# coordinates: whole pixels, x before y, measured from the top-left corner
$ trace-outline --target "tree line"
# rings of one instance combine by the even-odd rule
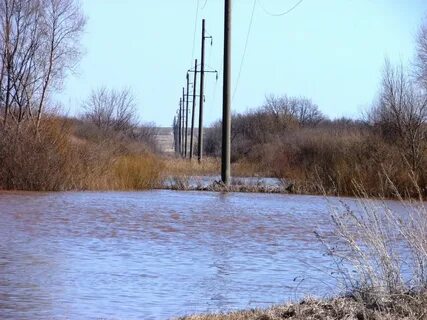
[[[79,4],[73,0],[0,0],[0,7],[0,109],[3,126],[15,126],[18,130],[23,123],[29,122],[38,130],[44,112],[52,92],[60,87],[67,72],[73,68],[81,55],[80,40],[86,21]]]
[[[374,102],[369,110],[356,119],[330,119],[324,115],[313,101],[304,97],[274,96],[267,96],[263,105],[247,112],[234,114],[232,121],[232,160],[237,168],[241,166],[249,168],[248,173],[275,176],[289,181],[301,192],[324,192],[336,194],[352,194],[358,185],[363,185],[372,196],[382,193],[392,196],[395,190],[387,189],[387,179],[393,180],[403,194],[417,194],[420,190],[413,185],[421,186],[421,193],[427,195],[427,109],[427,24],[420,27],[416,41],[417,57],[407,65],[392,63],[386,59],[382,73],[380,89]],[[207,133],[204,151],[209,155],[216,157],[221,153],[221,123],[217,121]]]
[[[67,75],[75,69],[82,55],[81,41],[86,23],[86,18],[79,0],[0,0],[0,189],[51,190],[86,189],[126,189],[151,187],[158,177],[160,164],[151,154],[155,149],[155,129],[150,125],[142,125],[138,119],[136,103],[130,89],[117,90],[106,88],[94,89],[88,98],[83,102],[80,116],[72,118],[63,115],[60,107],[55,103],[54,94],[60,90]]]

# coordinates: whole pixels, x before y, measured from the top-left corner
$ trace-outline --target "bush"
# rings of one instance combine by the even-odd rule
[[[19,131],[14,127],[12,128],[6,127],[2,129],[2,133],[0,139],[0,187],[4,189],[29,190],[45,191],[48,190],[64,190],[70,188],[73,181],[72,177],[75,167],[75,156],[74,149],[67,137],[67,128],[63,126],[60,122],[54,119],[47,119],[42,122],[40,129],[44,134],[36,134],[33,126],[22,126]]]
[[[159,184],[160,179],[163,167],[161,163],[154,156],[146,154],[147,155],[134,155],[122,156],[118,158],[113,167],[114,173],[114,180],[113,185],[116,187],[113,189],[126,190],[140,190],[152,188]]]
[[[3,127],[0,138],[0,189],[13,190],[48,191],[81,190],[137,190],[151,188],[158,185],[161,172],[162,164],[155,156],[148,152],[144,144],[132,139],[112,136],[93,135],[90,140],[83,136],[78,137],[74,134],[75,130],[73,121],[53,116],[42,121],[36,135],[35,127],[28,123],[18,129],[14,126],[13,128]]]
[[[275,176],[291,181],[299,192],[320,193],[324,192],[335,195],[354,195],[354,183],[363,184],[367,195],[377,197],[381,196],[394,197],[394,192],[384,179],[384,173],[393,180],[399,192],[406,195],[417,196],[419,191],[414,187],[410,166],[402,160],[401,153],[398,147],[389,144],[373,133],[368,128],[354,130],[349,132],[343,131],[333,132],[320,128],[300,131],[290,135],[283,140],[273,152],[272,156],[265,165],[271,168]],[[425,184],[425,173],[418,173],[417,183],[421,186],[423,195],[426,195]],[[324,186],[322,190],[317,189],[319,185]]]
[[[411,180],[411,174],[415,176],[424,196],[427,195],[427,174],[424,169],[427,163],[427,151],[419,151],[418,164],[415,168],[409,161],[405,149],[391,140],[387,140],[378,129],[376,124],[348,119],[324,120],[314,126],[291,126],[292,122],[281,128],[268,121],[269,117],[262,110],[244,115],[234,115],[232,131],[232,150],[233,174],[255,176],[271,176],[283,179],[294,186],[293,191],[300,193],[320,193],[324,191],[333,195],[353,195],[354,191],[353,183],[357,182],[363,184],[368,195],[377,197],[381,195],[392,197],[394,191],[389,189],[383,178],[385,173],[394,181],[400,193],[416,196],[417,192]],[[220,127],[216,124],[207,134],[206,152],[214,156],[218,155],[220,148],[218,139]],[[322,191],[317,187],[323,185]]]

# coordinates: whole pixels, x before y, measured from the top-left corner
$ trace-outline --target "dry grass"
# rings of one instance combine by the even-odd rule
[[[243,159],[239,161],[231,164],[231,169],[234,177],[267,177],[272,176],[270,172],[266,171],[261,162],[257,161],[250,161]]]
[[[382,305],[370,304],[366,304],[351,297],[333,299],[328,301],[307,300],[297,304],[290,304],[281,306],[277,306],[267,309],[254,309],[246,311],[240,311],[223,314],[197,315],[179,318],[182,320],[281,320],[285,319],[294,320],[331,320],[335,319],[360,320],[416,320],[427,319],[427,295],[423,294],[415,295],[405,294],[407,295],[396,296],[386,304]]]
[[[114,178],[113,184],[115,189],[124,190],[142,190],[152,188],[159,185],[161,175],[163,167],[163,165],[155,156],[148,154],[143,155],[131,155],[119,157],[113,166]]]
[[[391,296],[408,292],[423,292],[427,287],[427,210],[421,196],[421,192],[414,180],[414,184],[420,193],[419,201],[411,199],[404,200],[394,184],[386,177],[391,188],[394,188],[396,197],[400,199],[403,209],[393,210],[386,201],[379,202],[368,199],[365,190],[359,185],[355,184],[355,188],[358,193],[358,206],[357,211],[344,203],[338,208],[331,206],[334,229],[334,239],[329,241],[319,234],[319,239],[324,243],[328,253],[334,260],[337,268],[336,272],[346,289],[362,299],[387,299]]]
[[[111,150],[105,149],[93,154],[93,150],[100,149],[100,146],[93,146],[88,148],[80,154],[79,172],[75,172],[75,177],[79,182],[79,186],[71,189],[86,190],[109,191],[115,190],[126,191],[132,191],[152,189],[157,187],[161,184],[162,178],[163,163],[153,154],[145,152],[141,153],[116,154]],[[91,150],[87,153],[87,149]]]
[[[220,159],[214,158],[204,158],[200,164],[198,162],[196,157],[191,161],[187,159],[177,158],[167,158],[163,160],[164,166],[164,170],[163,174],[165,177],[172,176],[207,176],[218,175],[220,172]]]
[[[148,151],[140,142],[113,136],[91,140],[73,135],[72,122],[52,116],[44,119],[41,123],[38,134],[35,133],[35,129],[29,122],[21,126],[18,131],[17,126],[1,128],[0,143],[0,189],[7,190],[50,191],[85,190],[139,190],[157,187],[161,182],[162,163],[159,159]]]
[[[68,127],[56,119],[46,119],[40,124],[40,129],[44,134],[36,134],[35,127],[30,125],[22,125],[19,129],[15,126],[1,128],[0,143],[0,189],[17,190],[41,191],[56,190],[65,190],[65,186],[73,183],[72,175],[76,168],[74,156],[75,156],[73,147],[67,138],[68,136]]]
[[[175,158],[167,158],[163,160],[165,167],[164,176],[178,176],[182,177],[189,176],[208,176],[219,175],[221,171],[221,159],[214,157],[207,157],[203,159],[201,164],[199,164],[196,158],[191,161],[189,159]],[[254,177],[259,176],[266,177],[270,175],[270,173],[266,173],[260,165],[260,163],[242,160],[231,165],[232,172],[234,177]]]

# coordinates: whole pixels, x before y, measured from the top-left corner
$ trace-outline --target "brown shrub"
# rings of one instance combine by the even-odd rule
[[[135,190],[151,188],[158,185],[162,164],[154,156],[148,152],[143,144],[131,140],[112,137],[90,141],[73,135],[73,122],[53,116],[42,121],[37,134],[34,127],[29,123],[17,129],[16,126],[2,128],[0,139],[0,189],[15,190],[48,191],[81,190]]]
[[[301,130],[289,134],[276,144],[276,149],[269,152],[274,156],[268,157],[264,164],[265,168],[270,168],[273,175],[285,179],[294,183],[296,192],[325,193],[339,195],[354,195],[354,183],[363,184],[368,195],[375,196],[384,195],[388,197],[393,196],[393,192],[384,181],[384,173],[394,182],[400,192],[404,194],[416,195],[418,190],[414,189],[410,166],[404,162],[398,148],[389,144],[367,129],[345,130],[332,131],[324,128],[317,128],[313,129]],[[424,191],[425,175],[421,174],[418,181]],[[320,184],[323,189],[319,189]]]
[[[146,154],[144,155],[134,155],[122,156],[117,159],[113,166],[114,178],[113,183],[114,189],[125,190],[140,190],[152,188],[158,185],[159,183],[163,167],[162,163],[152,155]]]
[[[68,128],[58,121],[54,119],[45,119],[40,126],[40,131],[43,134],[35,134],[34,126],[22,126],[19,130],[15,127],[10,128],[6,127],[2,129],[2,133],[0,139],[0,187],[4,189],[33,190],[63,190],[68,188],[71,183],[71,175],[74,170],[73,148],[67,137],[67,132]]]

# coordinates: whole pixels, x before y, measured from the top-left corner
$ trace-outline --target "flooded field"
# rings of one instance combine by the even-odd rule
[[[331,262],[312,231],[316,230],[326,233],[332,225],[327,203],[324,197],[259,194],[229,194],[194,192],[153,191],[138,193],[67,193],[45,194],[28,193],[0,195],[0,319],[166,319],[185,314],[266,306],[300,298],[308,294],[323,296],[334,293],[335,287],[330,271]]]

